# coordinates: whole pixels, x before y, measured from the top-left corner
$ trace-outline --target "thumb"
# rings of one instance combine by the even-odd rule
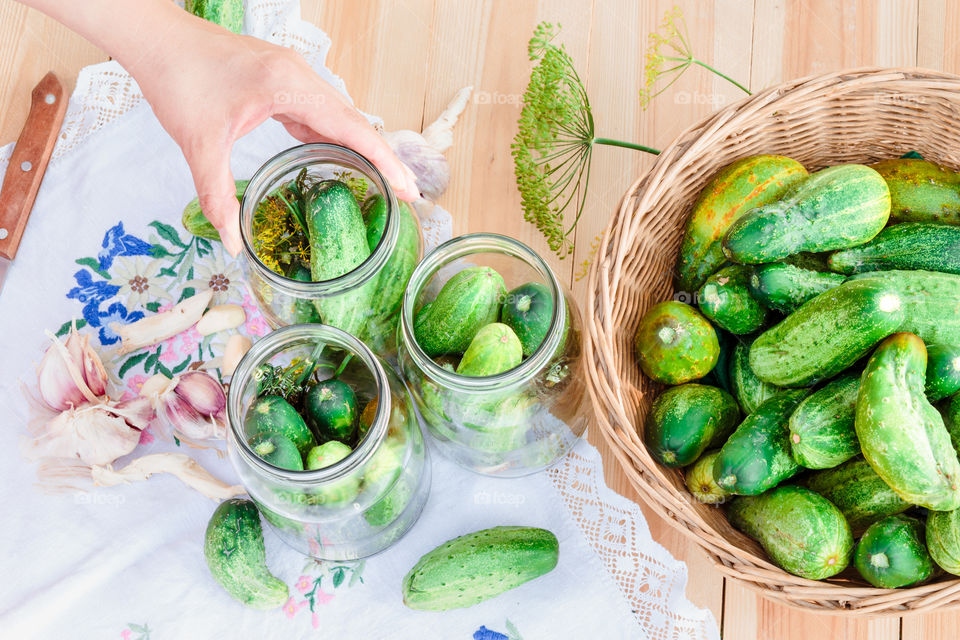
[[[240,234],[239,213],[239,205],[236,195],[236,187],[229,165],[229,148],[225,150],[205,147],[198,150],[188,161],[193,175],[201,210],[208,219],[218,230],[225,249],[234,257],[238,255],[242,246]]]

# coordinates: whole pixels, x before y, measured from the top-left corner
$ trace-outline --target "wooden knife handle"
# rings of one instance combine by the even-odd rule
[[[48,72],[33,90],[31,106],[27,119],[14,148],[0,191],[0,256],[12,260],[16,253],[61,127],[68,101],[63,84],[53,72]]]

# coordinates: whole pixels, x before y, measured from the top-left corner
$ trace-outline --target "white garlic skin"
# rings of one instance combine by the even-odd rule
[[[38,367],[37,374],[39,395],[50,408],[56,411],[60,411],[79,406],[86,402],[99,400],[106,393],[107,374],[98,354],[89,343],[89,336],[79,334],[74,326],[63,344],[54,335],[48,334],[54,342],[48,348]]]

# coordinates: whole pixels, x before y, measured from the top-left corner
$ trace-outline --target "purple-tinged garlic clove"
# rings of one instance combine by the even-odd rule
[[[38,390],[43,401],[53,410],[62,411],[89,402],[96,404],[102,400],[106,390],[107,375],[98,354],[89,344],[89,336],[81,336],[73,326],[64,343],[52,333],[46,332],[51,342],[37,370]]]
[[[222,385],[208,373],[199,370],[188,372],[179,376],[178,382],[173,391],[176,395],[185,400],[198,412],[203,416],[221,419],[225,416],[226,396]]]

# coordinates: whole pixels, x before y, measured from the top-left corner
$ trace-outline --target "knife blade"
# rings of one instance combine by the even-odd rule
[[[65,88],[59,78],[51,71],[33,88],[29,113],[13,150],[0,190],[0,293],[8,270],[15,257],[30,214],[64,119],[67,103]]]

